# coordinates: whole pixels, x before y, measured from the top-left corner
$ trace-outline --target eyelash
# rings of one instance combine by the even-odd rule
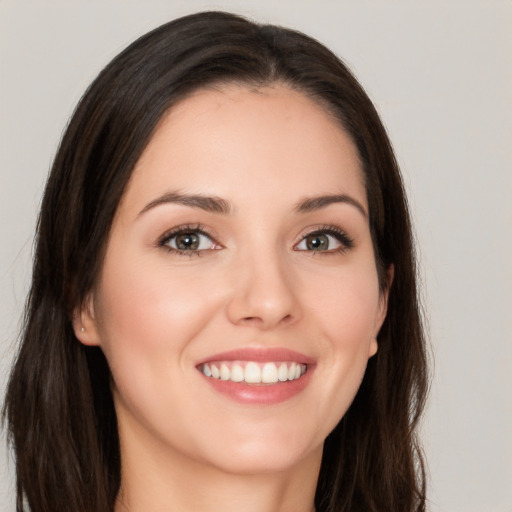
[[[191,233],[202,235],[208,237],[215,245],[220,245],[204,226],[197,224],[192,225],[182,225],[174,228],[164,234],[158,241],[157,246],[169,252],[177,255],[190,257],[197,256],[201,256],[208,250],[182,250],[171,247],[167,245],[172,239],[180,235]]]
[[[343,230],[337,226],[329,225],[325,225],[304,234],[301,238],[299,244],[306,240],[306,237],[318,235],[329,235],[336,239],[340,243],[340,247],[332,250],[318,251],[303,251],[311,253],[312,256],[321,255],[330,255],[341,254],[346,252],[354,247],[354,240]]]
[[[176,227],[166,232],[157,242],[157,246],[167,251],[178,255],[191,257],[196,256],[202,256],[204,253],[216,249],[188,250],[181,250],[167,245],[172,239],[180,235],[191,233],[202,235],[207,237],[211,240],[213,244],[220,245],[202,224],[190,224]],[[310,252],[313,257],[319,254],[326,255],[341,254],[353,248],[354,244],[354,240],[348,236],[346,232],[336,226],[330,225],[326,225],[304,234],[298,243],[294,245],[294,249],[308,237],[318,235],[328,235],[333,237],[340,243],[340,247],[332,250],[316,251],[312,250],[308,251],[297,250],[300,252]]]

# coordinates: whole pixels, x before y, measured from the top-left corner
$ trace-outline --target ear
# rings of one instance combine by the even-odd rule
[[[75,335],[78,340],[83,344],[89,346],[100,346],[100,339],[94,309],[94,298],[92,293],[90,293],[81,305],[75,308],[72,322]]]
[[[383,324],[387,314],[389,294],[394,278],[394,265],[391,264],[386,270],[386,280],[384,288],[381,292],[380,295],[377,313],[375,318],[374,333],[369,350],[369,357],[371,357],[377,353],[378,347],[377,336]]]

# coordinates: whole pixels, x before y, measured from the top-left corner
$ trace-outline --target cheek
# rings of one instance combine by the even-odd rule
[[[149,371],[152,367],[171,364],[183,366],[183,361],[187,355],[187,349],[197,335],[210,320],[217,310],[218,297],[212,292],[205,293],[203,280],[182,272],[172,272],[168,269],[151,265],[134,262],[111,264],[107,261],[103,275],[109,277],[102,281],[95,306],[100,342],[115,377],[119,372],[132,371],[136,373],[144,372],[144,366]]]
[[[111,370],[116,407],[120,423],[130,422],[132,418],[152,432],[157,425],[176,435],[187,437],[187,431],[182,424],[171,420],[169,411],[187,411],[194,398],[191,386],[184,386],[197,370],[192,362],[198,334],[219,310],[218,303],[220,299],[212,292],[205,293],[204,279],[195,278],[192,273],[174,272],[170,269],[134,262],[123,263],[119,259],[115,265],[105,264],[104,279],[99,287],[97,305],[100,343]],[[167,390],[180,390],[171,394]]]
[[[356,349],[373,338],[378,315],[380,298],[377,273],[372,259],[357,266],[353,265],[341,268],[339,272],[317,276],[308,283],[307,287],[310,291],[309,309],[316,319],[316,323],[325,329],[325,334],[334,346]]]
[[[310,283],[315,300],[311,301],[310,311],[312,316],[311,321],[317,331],[318,350],[323,356],[322,387],[323,391],[316,405],[319,411],[329,411],[327,424],[329,431],[335,427],[347,410],[356,395],[365,373],[369,356],[373,355],[375,328],[375,324],[379,308],[379,292],[377,274],[372,272],[373,266],[369,266],[359,269],[353,267],[348,271],[330,279],[318,279]]]

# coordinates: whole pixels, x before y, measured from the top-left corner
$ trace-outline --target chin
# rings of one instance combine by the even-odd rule
[[[228,428],[220,429],[216,432],[210,432],[209,440],[203,438],[203,445],[196,453],[196,457],[211,466],[217,468],[226,473],[245,475],[264,474],[286,472],[307,462],[309,464],[318,459],[318,465],[322,455],[324,438],[320,432],[313,430],[311,425],[302,425],[296,421],[294,425],[287,424],[281,425],[271,422],[265,423],[246,424],[243,429],[238,423],[237,428]]]
[[[286,449],[275,450],[260,446],[244,447],[244,449],[236,448],[229,452],[229,455],[222,457],[221,461],[216,460],[214,464],[216,468],[226,473],[241,475],[264,475],[288,472],[299,467],[303,464],[309,464],[310,460],[321,459],[323,444],[310,451],[305,451],[297,447],[286,447]]]

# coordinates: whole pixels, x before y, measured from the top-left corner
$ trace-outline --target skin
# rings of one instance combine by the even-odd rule
[[[380,291],[367,214],[368,206],[357,149],[337,122],[320,107],[299,93],[277,85],[255,91],[239,86],[226,86],[218,90],[203,90],[182,101],[165,116],[137,164],[114,220],[99,281],[75,320],[75,331],[81,343],[102,347],[113,374],[112,390],[118,416],[122,459],[122,484],[116,510],[143,511],[314,511],[313,501],[324,439],[344,415],[360,385],[369,358],[377,352],[376,336],[386,314],[387,294]],[[257,348],[282,347],[300,352],[316,360],[307,388],[287,401],[271,405],[239,403],[213,389],[195,365],[216,353],[247,347]],[[202,238],[202,250],[179,253],[160,243],[167,232],[179,225],[200,226],[212,236]],[[228,203],[229,213],[216,213],[186,204],[154,201],[175,192],[221,198]],[[332,236],[322,239],[329,244],[324,252],[309,250],[304,237],[327,226],[342,230],[352,241],[350,248]],[[307,198],[341,193],[351,199],[300,213],[295,206]]]

